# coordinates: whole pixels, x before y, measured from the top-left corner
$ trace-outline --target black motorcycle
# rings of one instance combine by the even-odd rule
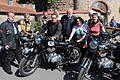
[[[115,52],[116,52],[118,47],[117,44],[112,43],[114,42],[111,42],[112,37],[113,39],[112,35],[109,34],[105,32],[106,33],[102,33],[100,37],[96,37],[91,35],[91,34],[88,35],[89,43],[87,50],[81,64],[80,63],[80,67],[78,75],[77,80],[83,80],[84,78],[88,78],[89,73],[92,72],[89,70],[94,69],[93,71],[96,71],[96,73],[98,72],[100,74],[108,73],[110,74],[111,72],[118,71],[120,70],[120,61],[119,63],[115,61],[119,61],[116,59],[120,59],[115,56],[116,55]]]
[[[26,76],[30,75],[35,72],[38,67],[41,67],[42,68],[54,70],[54,69],[63,70],[66,68],[68,68],[69,65],[71,65],[79,63],[79,62],[81,58],[81,54],[80,50],[76,45],[75,43],[71,42],[67,42],[55,40],[52,40],[46,37],[44,37],[41,35],[35,35],[33,41],[31,42],[31,46],[24,48],[23,53],[24,51],[24,56],[20,63],[19,68],[19,72],[22,76]],[[28,40],[29,42],[29,39],[25,39]]]

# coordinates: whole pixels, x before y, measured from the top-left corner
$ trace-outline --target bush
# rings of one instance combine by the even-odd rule
[[[34,20],[30,22],[32,23],[31,26],[35,28],[36,31],[39,31],[41,26],[41,22],[40,21],[36,21]]]

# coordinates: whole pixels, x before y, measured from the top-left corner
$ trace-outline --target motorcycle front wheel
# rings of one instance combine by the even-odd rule
[[[28,76],[34,73],[38,67],[38,62],[39,64],[38,57],[37,55],[33,55],[26,58],[23,58],[20,63],[19,68],[19,73],[23,76]]]

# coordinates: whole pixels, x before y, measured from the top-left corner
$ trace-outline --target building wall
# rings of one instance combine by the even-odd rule
[[[4,6],[10,7],[8,6],[12,7],[10,6],[18,8],[19,11],[19,8],[26,8],[32,10],[34,9],[32,7],[31,4],[24,4],[23,7],[20,3],[19,5],[17,1],[19,0],[13,0],[13,4],[12,5],[8,5],[8,4],[7,0],[0,0],[0,5],[2,8],[2,4]],[[6,22],[7,16],[7,12],[2,12],[0,9],[0,23],[4,22],[5,20]],[[23,19],[23,15],[25,15],[21,12],[19,13],[17,13],[15,19],[16,21],[22,19]],[[35,19],[35,16],[32,15],[31,18],[31,20]],[[26,11],[26,13],[27,13],[27,12]]]
[[[97,1],[100,1],[106,4],[108,6],[109,10],[111,12],[110,15],[108,15],[108,21],[110,21],[110,20],[112,16],[115,16],[116,20],[120,22],[120,13],[119,12],[120,3],[119,2],[120,2],[120,0],[78,0],[79,3],[78,3],[78,5],[81,5],[79,7],[80,10],[90,10],[90,9],[93,3],[97,2]],[[65,4],[67,6],[67,8],[64,6],[65,8],[64,9],[67,9],[68,7],[67,5],[73,5],[73,0],[69,0],[69,3],[68,0],[61,0],[61,2],[63,2],[63,3],[67,3],[67,4]],[[88,18],[86,17],[86,14],[84,14],[85,15],[85,18]],[[69,7],[73,7],[73,6],[69,6]],[[68,3],[67,2],[68,2]],[[61,8],[62,8],[62,7]],[[84,16],[83,17],[84,17]]]
[[[110,7],[111,13],[109,17],[110,20],[112,16],[115,16],[115,19],[120,22],[120,12],[119,14],[120,2],[119,4],[120,0],[107,0],[108,2],[108,6]]]
[[[109,22],[113,15],[114,17],[115,15],[116,20],[120,22],[120,15],[119,11],[120,3],[119,5],[120,0],[80,0],[78,1],[79,3],[77,4],[81,6],[79,6],[80,10],[90,10],[90,8],[94,2],[101,1],[105,3],[109,8],[110,13],[111,12],[109,16],[108,14],[108,20]],[[74,6],[73,1],[74,0],[68,0],[70,1],[66,0],[59,0],[62,2],[58,4],[62,5],[60,6],[59,7],[60,10],[65,10],[69,8],[73,8],[73,4]],[[27,5],[29,4],[26,4],[22,6],[16,2],[18,0],[13,0],[13,5],[11,6],[13,6],[17,7],[15,6],[20,7],[25,7],[26,9],[26,7],[30,9],[32,9],[31,4]],[[85,20],[89,18],[88,14],[76,14],[74,15],[80,16],[85,19]],[[8,5],[7,2],[7,0],[0,0],[0,5]],[[2,20],[3,22],[6,17],[3,17],[7,15],[0,15],[0,23]],[[18,19],[20,17],[16,18]],[[16,15],[18,16],[20,15]],[[22,18],[21,16],[20,18]]]
[[[2,15],[4,14],[0,15],[0,24],[5,21],[7,20],[7,15]],[[15,17],[15,21],[17,21],[21,19],[24,19],[24,15],[16,15]],[[34,20],[35,18],[35,16],[31,15],[30,18],[30,20]]]
[[[109,16],[108,14],[108,21],[110,21],[111,17],[114,16],[115,16],[116,20],[120,22],[120,15],[119,11],[120,3],[119,4],[120,0],[80,0],[79,6],[80,5],[81,5],[80,8],[80,9],[87,10],[85,9],[89,10],[93,3],[99,1],[101,1],[105,3],[105,5],[106,3],[111,13],[110,14]]]

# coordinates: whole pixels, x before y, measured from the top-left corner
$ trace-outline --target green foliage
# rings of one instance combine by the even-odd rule
[[[60,1],[61,0],[48,0],[48,2],[53,3]]]
[[[120,6],[119,8],[119,14],[120,12]]]
[[[41,22],[40,21],[36,21],[35,20],[31,21],[32,25],[31,26],[35,28],[36,31],[40,31],[39,30],[41,26]]]

